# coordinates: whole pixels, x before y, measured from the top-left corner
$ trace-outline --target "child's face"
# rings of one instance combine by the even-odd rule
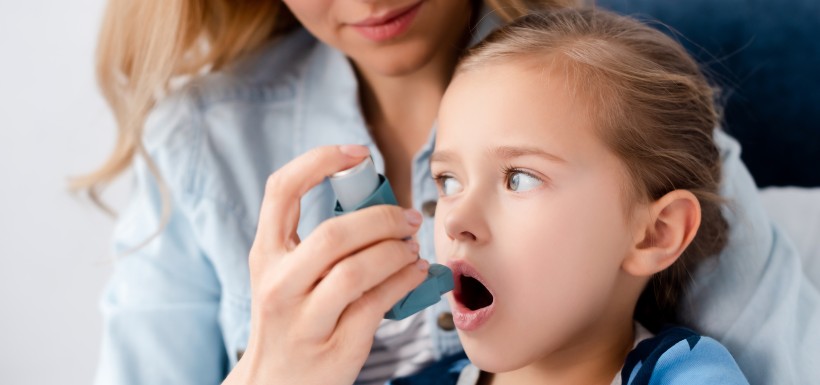
[[[620,267],[635,238],[624,204],[623,186],[627,181],[623,165],[595,134],[584,98],[572,96],[572,87],[558,71],[527,68],[521,65],[492,65],[456,76],[448,89],[441,108],[436,150],[431,164],[433,175],[439,177],[440,196],[435,217],[436,252],[440,262],[450,265],[456,276],[456,290],[449,297],[461,339],[472,361],[485,371],[496,372],[514,370],[551,356],[565,356],[605,332],[616,321],[631,320],[634,298],[623,291],[633,286]],[[491,295],[487,293],[463,274],[478,276]]]

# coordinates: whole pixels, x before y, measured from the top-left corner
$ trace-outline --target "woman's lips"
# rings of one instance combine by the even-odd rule
[[[423,2],[419,1],[411,6],[388,12],[381,16],[368,18],[364,20],[350,25],[366,38],[378,42],[388,40],[397,37],[406,31],[412,23]]]
[[[495,306],[495,299],[497,298],[490,288],[486,285],[486,281],[481,277],[477,270],[464,260],[459,259],[457,260],[451,260],[448,264],[453,272],[455,286],[453,291],[454,305],[452,310],[454,323],[459,330],[466,331],[472,331],[477,329],[483,325],[493,314]],[[461,284],[461,276],[472,277],[480,282],[490,293],[493,297],[493,302],[486,306],[476,310],[472,310],[465,305],[462,299],[463,294]]]

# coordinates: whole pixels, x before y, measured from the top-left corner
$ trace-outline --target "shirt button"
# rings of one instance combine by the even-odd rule
[[[422,204],[422,210],[421,210],[423,214],[424,215],[431,218],[434,216],[437,204],[437,201],[427,201]]]
[[[241,359],[245,352],[245,350],[238,350],[237,349],[236,354],[237,361],[241,360]]]
[[[439,315],[437,320],[437,324],[439,328],[445,331],[451,331],[455,329],[452,313],[448,312],[444,312]]]

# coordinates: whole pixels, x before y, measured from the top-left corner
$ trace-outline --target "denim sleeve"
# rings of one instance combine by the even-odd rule
[[[719,129],[714,136],[722,154],[723,176],[721,194],[728,202],[724,213],[730,225],[729,242],[724,251],[715,259],[699,267],[692,285],[684,301],[684,317],[686,322],[705,334],[715,337],[729,349],[751,384],[796,383],[808,383],[820,378],[820,294],[805,276],[799,255],[789,239],[766,215],[753,179],[741,161],[739,143]]]
[[[154,384],[194,385],[219,384],[226,375],[228,360],[219,324],[220,284],[211,262],[198,247],[191,222],[186,210],[195,199],[185,185],[190,177],[194,144],[194,132],[185,126],[191,123],[184,103],[171,102],[152,113],[147,126],[159,126],[159,130],[150,134],[146,145],[171,192],[171,209],[167,225],[161,233],[151,238],[160,225],[162,214],[162,199],[156,178],[149,171],[145,162],[137,160],[134,166],[134,190],[129,206],[120,214],[114,234],[115,264],[114,272],[105,290],[101,303],[104,320],[103,342],[95,383],[101,385]],[[149,241],[134,251],[134,247],[144,243]]]

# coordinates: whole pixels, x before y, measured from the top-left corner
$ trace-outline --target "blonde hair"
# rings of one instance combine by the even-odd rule
[[[563,65],[571,85],[592,103],[591,113],[600,137],[625,165],[631,182],[624,186],[629,201],[654,201],[675,189],[684,189],[693,193],[700,202],[702,213],[701,226],[691,244],[671,267],[653,276],[638,302],[635,317],[653,331],[668,322],[678,322],[677,306],[689,279],[689,271],[701,261],[720,252],[726,243],[728,226],[721,212],[722,199],[717,192],[720,179],[720,157],[712,136],[720,118],[715,103],[715,91],[682,46],[663,33],[631,18],[593,9],[563,9],[529,15],[495,32],[469,52],[456,71],[456,75],[492,64],[528,61],[545,65]]]
[[[104,210],[114,214],[99,198],[100,191],[129,167],[136,155],[143,156],[150,170],[159,180],[164,202],[163,217],[167,216],[169,200],[168,195],[158,171],[142,146],[143,127],[146,117],[159,98],[170,91],[172,83],[223,68],[265,43],[298,27],[299,23],[284,4],[278,0],[109,0],[100,33],[97,50],[97,79],[103,95],[113,112],[117,123],[118,133],[114,150],[101,166],[89,174],[71,179],[71,187],[75,190],[86,190],[91,198]],[[506,22],[533,9],[573,5],[575,0],[487,0],[487,4]]]
[[[297,26],[295,19],[281,2],[266,0],[210,0],[204,1],[182,0],[109,0],[98,39],[96,68],[97,80],[103,95],[113,112],[118,130],[115,147],[106,161],[96,170],[87,175],[73,178],[70,185],[74,190],[85,189],[96,203],[110,213],[114,214],[99,198],[99,191],[130,166],[136,154],[143,155],[152,173],[160,180],[159,173],[142,146],[143,125],[146,117],[158,99],[169,91],[172,80],[194,76],[219,69],[258,47],[264,42]],[[164,184],[160,183],[164,202],[169,200]],[[164,207],[164,218],[168,209]]]

